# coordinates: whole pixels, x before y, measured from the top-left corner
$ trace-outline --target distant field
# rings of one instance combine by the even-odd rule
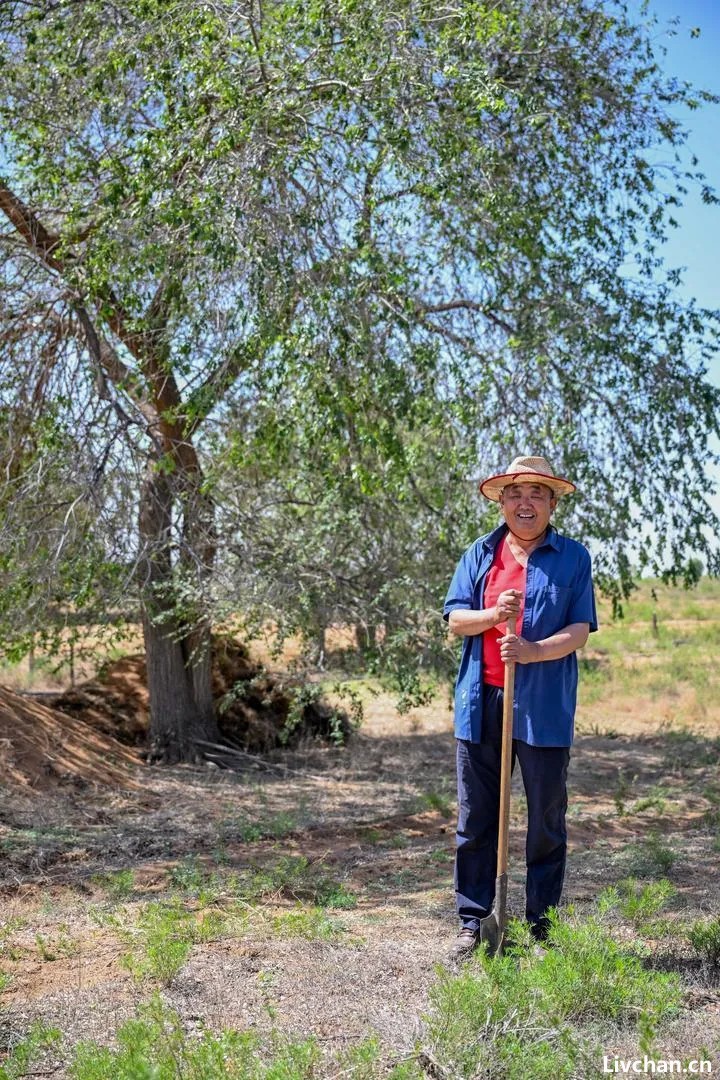
[[[704,578],[692,591],[645,580],[624,608],[623,619],[612,620],[610,603],[601,601],[599,607],[600,631],[592,635],[580,658],[581,675],[579,697],[578,728],[582,731],[615,729],[624,732],[688,725],[711,734],[720,730],[720,675],[716,658],[720,641],[720,580]]]
[[[720,580],[705,578],[691,590],[644,580],[624,607],[623,618],[613,620],[610,602],[599,599],[600,628],[580,655],[580,680],[578,724],[579,732],[632,732],[687,725],[710,734],[720,732],[720,667],[715,660],[720,644]],[[33,659],[14,664],[0,662],[0,683],[14,689],[52,690],[66,688],[71,682],[71,659],[68,645],[60,657],[45,657],[39,649]],[[103,662],[143,648],[139,627],[130,627],[125,640],[111,640],[112,629],[106,626],[89,626],[71,658],[76,682],[91,677]],[[327,635],[328,648],[349,647],[354,636],[349,628],[333,628]],[[270,656],[271,634],[267,641],[254,643],[253,650],[261,659],[274,663]],[[282,659],[291,660],[298,652],[298,643],[289,639]]]

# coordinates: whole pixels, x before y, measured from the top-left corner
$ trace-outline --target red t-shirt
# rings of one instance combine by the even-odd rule
[[[501,593],[509,589],[519,590],[523,594],[517,626],[519,631],[522,622],[526,581],[526,568],[518,562],[507,543],[507,539],[503,538],[502,542],[498,545],[486,581],[483,604],[484,609],[493,607]],[[503,622],[483,633],[483,681],[493,686],[504,687],[505,666],[500,656],[500,639],[506,634],[507,624]]]

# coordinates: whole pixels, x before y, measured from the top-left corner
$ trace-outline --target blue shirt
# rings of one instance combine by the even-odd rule
[[[588,623],[591,632],[598,629],[589,553],[583,545],[562,535],[550,526],[545,541],[532,552],[528,559],[524,615],[518,634],[529,641],[543,640],[572,623]],[[513,737],[536,746],[570,746],[573,738],[578,676],[577,658],[574,652],[560,659],[516,665]],[[459,609],[482,610],[485,584],[497,545],[508,531],[504,522],[499,528],[475,541],[466,551],[458,564],[445,601],[443,617],[447,620],[451,611]],[[483,635],[464,636],[461,660],[455,688],[455,734],[457,738],[476,743],[480,742],[482,723],[482,665]]]

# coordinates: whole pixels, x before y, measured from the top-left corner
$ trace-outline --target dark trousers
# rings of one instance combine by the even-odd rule
[[[476,930],[480,919],[489,914],[494,900],[497,858],[503,694],[503,689],[485,685],[484,690],[482,731],[480,744],[457,739],[457,765],[459,813],[455,870],[456,906],[462,925]],[[519,760],[528,806],[528,827],[526,845],[526,917],[538,937],[542,937],[545,929],[544,915],[549,907],[557,905],[561,895],[566,861],[567,839],[565,816],[567,805],[566,781],[569,758],[569,747],[537,747],[513,739],[513,765]]]

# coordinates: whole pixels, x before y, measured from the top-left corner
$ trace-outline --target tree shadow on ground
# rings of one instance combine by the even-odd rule
[[[95,874],[119,869],[168,866],[190,856],[240,867],[294,853],[332,862],[340,876],[356,875],[365,888],[382,878],[386,895],[407,896],[409,904],[417,890],[447,886],[450,876],[454,822],[454,740],[450,731],[401,731],[396,735],[359,733],[344,749],[309,746],[244,762],[237,772],[183,768],[142,770],[144,798],[128,794],[111,800],[94,792],[73,793],[69,803],[27,805],[22,821],[7,813],[4,819],[5,889],[58,884],[85,887]],[[606,885],[633,874],[633,852],[655,836],[656,867],[650,862],[636,877],[669,876],[685,904],[711,911],[720,881],[720,869],[712,848],[715,831],[710,825],[720,752],[720,740],[673,730],[643,737],[580,736],[573,748],[570,777],[570,858],[566,893],[571,898],[590,899]],[[518,878],[524,873],[524,818],[521,781],[515,776],[510,856]],[[662,869],[662,844],[671,851]]]

